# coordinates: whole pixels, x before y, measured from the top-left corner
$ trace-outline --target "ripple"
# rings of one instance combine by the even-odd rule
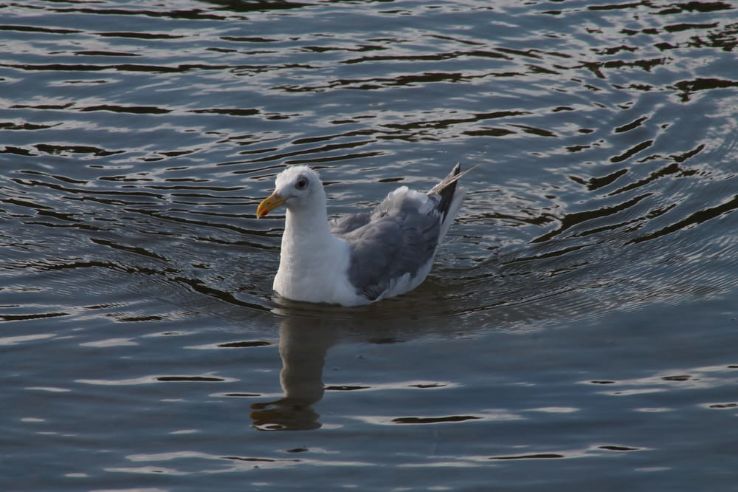
[[[225,380],[221,378],[216,377],[204,376],[160,376],[155,379],[161,382],[224,382]]]
[[[99,348],[124,347],[131,346],[135,346],[139,345],[139,343],[127,338],[111,338],[109,339],[98,340],[91,342],[87,342],[80,344],[81,346]]]
[[[475,425],[475,422],[509,422],[513,421],[524,420],[524,417],[517,414],[501,410],[487,410],[477,415],[445,415],[441,416],[407,417],[364,416],[353,416],[353,418],[373,425],[387,426],[388,425],[428,425],[460,423],[466,425]]]
[[[728,409],[733,409],[738,408],[738,403],[714,403],[706,405],[708,408],[713,409],[723,410]]]
[[[684,228],[710,220],[735,210],[738,206],[738,194],[734,198],[718,206],[708,208],[695,212],[688,217],[676,223],[663,228],[650,234],[634,239],[633,242],[639,242],[651,240],[674,232]]]
[[[468,416],[461,415],[457,416],[429,417],[400,417],[392,419],[392,423],[403,424],[430,424],[441,423],[462,422],[472,420],[479,420],[483,417],[473,416]]]
[[[555,488],[577,488],[576,480],[546,472],[572,465],[588,472],[593,485],[608,473],[650,472],[656,486],[717,464],[725,444],[723,419],[735,419],[735,359],[719,360],[731,344],[727,307],[736,287],[736,240],[735,7],[728,2],[471,2],[309,3],[202,1],[191,5],[53,2],[10,5],[2,22],[0,185],[0,278],[7,378],[9,468],[53,461],[59,470],[35,474],[38,488],[59,489],[58,476],[106,488],[128,476],[158,476],[170,487],[213,488],[228,480],[284,489],[285,477],[323,489],[366,485],[380,489],[389,483],[376,469],[390,469],[392,480],[418,487],[479,488],[490,465],[500,470],[497,486],[510,489],[546,479]],[[285,165],[308,162],[321,170],[334,214],[376,203],[399,183],[425,190],[456,161],[475,170],[466,176],[467,200],[428,281],[410,295],[357,309],[304,305],[271,296],[284,217],[256,221],[253,209]],[[651,342],[689,342],[690,352],[657,352],[627,334],[647,330]],[[658,439],[666,432],[681,436],[692,446],[692,468],[660,466],[686,455],[679,443]],[[638,365],[617,357],[620,350],[644,356]],[[725,489],[718,473],[699,482]],[[430,466],[444,474],[417,473]]]
[[[565,458],[566,456],[561,454],[555,453],[537,453],[533,454],[526,454],[518,455],[502,456],[492,457],[488,459],[495,460],[527,460],[534,459],[532,460],[543,459],[556,459]]]
[[[81,379],[74,381],[81,384],[100,386],[131,386],[161,383],[203,383],[219,383],[236,382],[236,379],[230,378],[201,375],[171,375],[169,376],[146,376],[134,378],[115,380],[93,379]]]
[[[614,163],[618,163],[626,160],[630,158],[634,155],[648,148],[653,145],[654,141],[652,140],[648,140],[638,144],[627,150],[621,154],[610,158],[610,162]]]
[[[108,105],[104,104],[102,105],[89,106],[78,109],[82,112],[103,111],[107,111],[121,113],[148,114],[165,114],[170,112],[170,110],[156,107],[136,106],[128,106],[128,107],[113,105]]]
[[[40,391],[52,393],[66,393],[72,391],[69,389],[65,388],[53,387],[49,387],[36,386],[32,387],[27,387],[24,389],[31,391]]]
[[[225,348],[229,349],[238,348],[254,348],[272,346],[272,342],[261,340],[251,340],[247,341],[239,341],[219,343],[187,347],[191,349],[206,350],[220,349]]]
[[[48,333],[50,334],[44,334],[24,335],[5,337],[0,337],[0,346],[11,346],[15,345],[24,344],[28,342],[31,342],[50,339],[55,337],[57,335]]]

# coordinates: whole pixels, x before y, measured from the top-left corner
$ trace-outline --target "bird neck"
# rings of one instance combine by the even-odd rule
[[[344,303],[347,299],[353,302],[355,295],[351,292],[344,292],[341,288],[341,282],[348,267],[349,255],[348,246],[344,240],[334,236],[331,232],[324,200],[316,200],[311,203],[303,203],[292,209],[288,208],[286,216],[285,230],[283,234],[279,268],[274,279],[273,288],[283,297],[299,301],[314,302]]]
[[[298,243],[302,244],[301,249],[308,246],[319,247],[323,243],[328,242],[333,239],[330,230],[325,202],[325,200],[320,203],[315,203],[308,206],[303,206],[295,210],[288,209],[286,214],[285,229],[283,237],[283,249],[286,245],[286,239],[289,238],[289,245],[294,246]]]

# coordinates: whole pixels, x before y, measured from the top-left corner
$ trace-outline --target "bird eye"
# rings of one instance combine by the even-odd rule
[[[306,188],[308,183],[307,179],[303,178],[301,178],[296,182],[295,187],[299,190],[301,190]]]

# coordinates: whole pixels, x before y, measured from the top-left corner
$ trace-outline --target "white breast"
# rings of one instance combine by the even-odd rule
[[[349,246],[342,240],[332,236],[324,237],[289,238],[287,234],[283,237],[280,265],[272,287],[279,295],[289,299],[306,302],[339,304],[349,306],[368,302],[359,296],[349,282],[347,272],[350,259]],[[300,248],[294,247],[299,243]]]

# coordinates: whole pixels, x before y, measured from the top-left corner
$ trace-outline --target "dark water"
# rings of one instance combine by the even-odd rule
[[[123,1],[0,2],[0,343],[2,370],[0,481],[2,490],[738,490],[738,257],[738,132],[738,7],[734,2],[572,1],[137,2]],[[282,217],[255,220],[255,204],[270,191],[274,176],[287,164],[311,163],[327,182],[332,214],[374,203],[400,183],[427,189],[457,161],[477,168],[464,179],[469,197],[428,281],[409,296],[354,310],[289,304],[271,297],[271,279],[277,267]]]

